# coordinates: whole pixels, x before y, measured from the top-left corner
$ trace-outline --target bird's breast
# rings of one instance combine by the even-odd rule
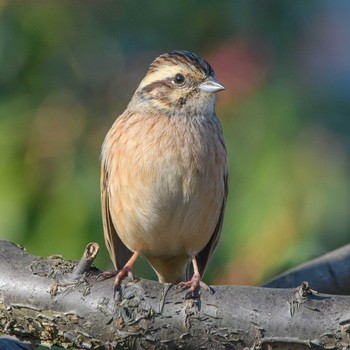
[[[122,241],[130,250],[141,250],[148,256],[192,254],[204,248],[211,236],[217,223],[224,196],[224,174],[226,170],[226,153],[220,127],[216,122],[201,119],[189,121],[161,116],[135,115],[118,119],[107,136],[102,155],[109,173],[109,181],[110,209],[113,222]]]

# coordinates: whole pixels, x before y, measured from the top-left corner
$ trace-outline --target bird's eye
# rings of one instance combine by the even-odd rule
[[[185,80],[185,78],[183,74],[181,74],[179,73],[175,75],[174,82],[177,84],[182,84]]]

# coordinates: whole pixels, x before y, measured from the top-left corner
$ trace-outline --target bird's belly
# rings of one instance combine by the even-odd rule
[[[188,170],[182,168],[180,172],[174,170],[170,164],[162,164],[161,173],[149,173],[148,178],[140,175],[121,176],[122,179],[129,179],[127,184],[121,184],[112,202],[113,207],[111,211],[114,224],[121,239],[126,246],[133,251],[140,250],[147,256],[173,256],[185,254],[189,255],[197,253],[204,248],[214,231],[219,215],[223,198],[223,191],[217,186],[223,179],[212,178],[220,175],[215,173],[197,174],[192,173]]]

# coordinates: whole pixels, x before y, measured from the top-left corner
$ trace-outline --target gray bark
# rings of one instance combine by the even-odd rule
[[[33,256],[11,242],[0,240],[0,332],[15,335],[22,340],[38,344],[69,346],[85,349],[279,349],[350,349],[350,297],[315,293],[305,282],[298,289],[279,289],[237,286],[214,286],[214,295],[203,289],[199,297],[185,300],[186,291],[180,290],[174,286],[146,280],[126,281],[122,284],[119,301],[113,299],[113,280],[95,281],[99,271],[90,266],[98,249],[96,245],[90,245],[80,262],[66,261],[59,256],[45,258]]]

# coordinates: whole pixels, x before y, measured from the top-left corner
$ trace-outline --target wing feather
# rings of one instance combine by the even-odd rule
[[[228,191],[228,175],[226,171],[223,178],[224,184],[224,194],[220,213],[217,224],[211,237],[211,238],[203,250],[202,250],[197,254],[196,258],[200,274],[203,277],[207,266],[217,246],[220,237],[223,221],[224,216],[224,212],[226,204]],[[188,264],[186,272],[186,276],[187,280],[191,279],[193,275],[193,268],[192,264]]]
[[[102,218],[104,233],[105,242],[111,258],[116,269],[121,269],[130,258],[132,253],[124,244],[121,240],[116,230],[112,220],[109,203],[110,199],[109,192],[109,184],[108,171],[104,160],[102,160],[101,175],[101,196]]]

